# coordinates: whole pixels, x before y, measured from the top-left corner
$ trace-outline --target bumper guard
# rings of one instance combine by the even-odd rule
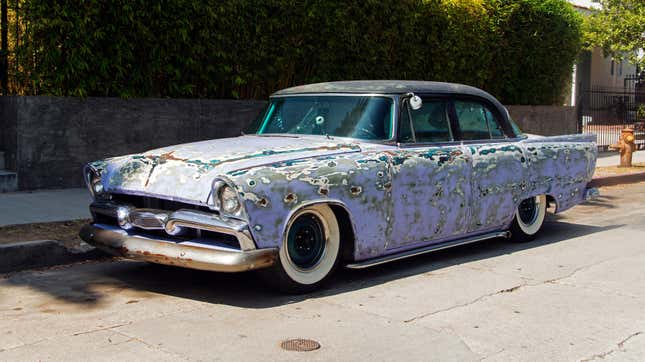
[[[268,267],[275,263],[278,251],[274,248],[242,251],[219,248],[202,247],[130,235],[120,230],[112,230],[96,225],[87,224],[81,229],[80,234],[81,238],[90,244],[113,255],[120,256],[131,259],[202,270],[224,272],[238,272]]]
[[[113,218],[119,226],[106,225],[99,223],[85,225],[80,232],[80,237],[90,244],[113,255],[156,263],[210,271],[229,272],[237,272],[267,267],[273,265],[277,259],[278,252],[276,248],[256,249],[246,222],[241,220],[221,218],[219,215],[195,210],[182,209],[174,212],[154,209],[140,209],[127,205],[116,204],[110,201],[99,201],[92,204],[89,208],[97,222],[97,214]],[[205,244],[199,240],[178,242],[172,236],[181,233],[184,228],[210,231],[234,236],[239,242],[240,249]],[[170,238],[143,236],[131,231],[138,229],[166,232]]]

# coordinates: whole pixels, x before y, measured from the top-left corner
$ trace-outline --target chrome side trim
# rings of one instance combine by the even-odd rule
[[[81,238],[90,244],[113,255],[120,256],[130,259],[202,270],[224,272],[239,272],[268,267],[276,262],[278,254],[278,248],[261,249],[242,251],[220,248],[199,247],[160,240],[129,235],[128,233],[105,229],[92,224],[83,226],[79,234]]]
[[[116,218],[120,225],[128,225],[146,230],[164,230],[170,235],[174,235],[178,228],[184,227],[221,233],[231,235],[237,238],[242,251],[257,249],[250,233],[247,222],[232,218],[224,218],[216,214],[196,210],[182,209],[172,212],[163,210],[145,209],[138,209],[128,205],[120,205],[113,202],[93,202],[90,207],[91,214],[98,214]]]
[[[477,242],[494,238],[510,238],[510,232],[505,231],[503,232],[495,232],[447,242],[437,244],[390,255],[384,256],[346,265],[347,268],[354,269],[361,269],[411,257],[428,253],[453,247]]]

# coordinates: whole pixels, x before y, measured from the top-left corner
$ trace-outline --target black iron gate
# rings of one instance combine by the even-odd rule
[[[617,143],[622,129],[627,127],[636,129],[636,142],[639,149],[645,148],[645,80],[642,76],[631,76],[625,78],[625,86],[621,88],[595,87],[582,91],[579,106],[579,126],[581,131],[587,133],[595,133],[598,138],[598,145],[601,150],[606,150],[609,145]]]

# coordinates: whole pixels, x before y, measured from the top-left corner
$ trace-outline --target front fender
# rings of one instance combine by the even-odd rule
[[[302,207],[316,203],[328,203],[343,206],[354,222],[356,241],[354,258],[360,259],[378,255],[384,246],[390,231],[389,223],[392,209],[391,192],[390,157],[381,151],[362,154],[346,154],[291,161],[232,172],[228,175],[235,184],[238,192],[245,206],[251,231],[258,248],[280,247],[286,226],[292,214]]]

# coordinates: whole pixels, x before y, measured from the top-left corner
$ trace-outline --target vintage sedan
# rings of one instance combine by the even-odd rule
[[[509,238],[516,241],[530,240],[540,231],[549,204],[559,213],[595,195],[598,191],[588,186],[595,168],[597,149],[594,135],[543,137],[522,134],[505,109],[494,97],[479,89],[464,85],[419,81],[354,81],[313,84],[281,90],[271,96],[266,109],[243,136],[180,145],[89,163],[83,173],[94,200],[90,208],[94,220],[79,233],[85,241],[111,253],[133,259],[211,271],[234,272],[258,269],[260,275],[280,289],[292,292],[307,292],[320,286],[340,264],[350,268],[361,268],[450,247],[493,238]]]

